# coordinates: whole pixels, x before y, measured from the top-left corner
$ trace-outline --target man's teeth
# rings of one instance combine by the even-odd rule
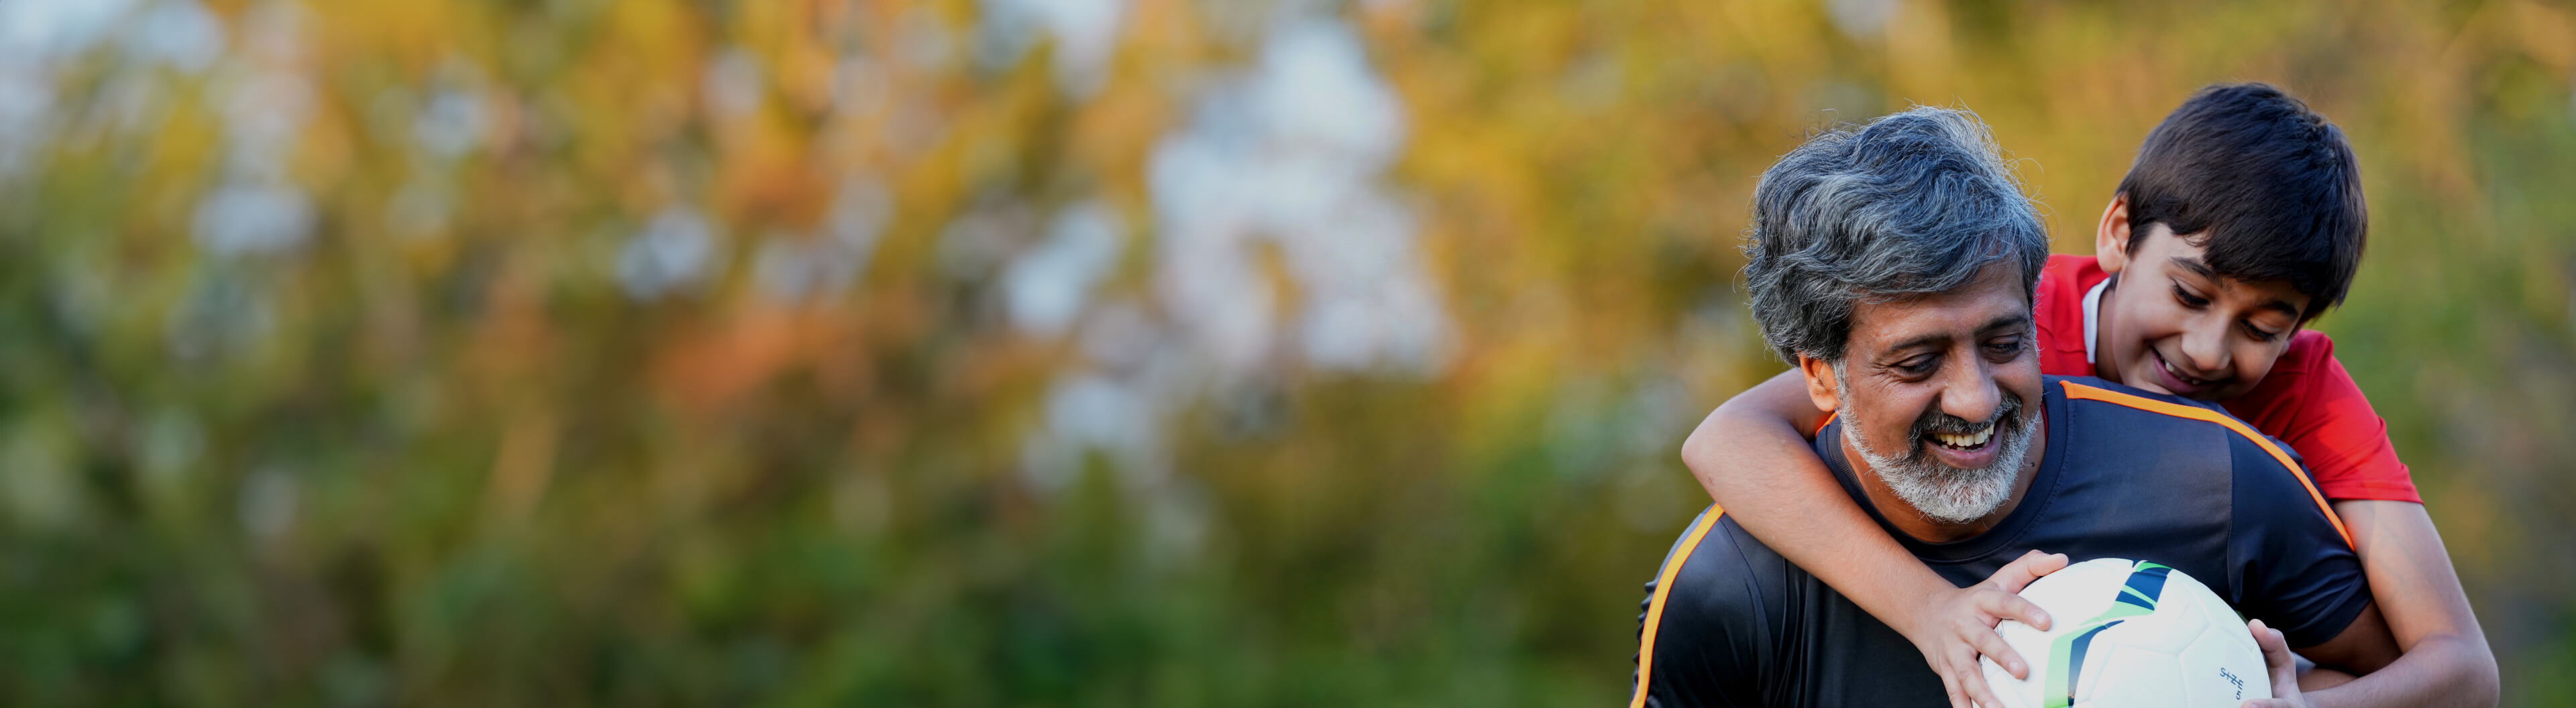
[[[1983,444],[1990,439],[1994,431],[1994,427],[1990,426],[1983,430],[1970,434],[1950,434],[1934,433],[1931,437],[1945,445],[1960,448],[1972,448]]]

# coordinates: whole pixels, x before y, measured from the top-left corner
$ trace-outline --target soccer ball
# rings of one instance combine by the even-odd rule
[[[2003,638],[2031,667],[2029,680],[2015,679],[1992,660],[1981,660],[1985,681],[2002,701],[2013,708],[2117,708],[2134,707],[2233,708],[2246,700],[2271,697],[2269,678],[2261,653],[2245,624],[2225,601],[2185,573],[2156,563],[2118,559],[2096,559],[2074,564],[2034,581],[2020,594],[2051,614],[2054,630],[2044,632],[2008,619],[1997,628]]]

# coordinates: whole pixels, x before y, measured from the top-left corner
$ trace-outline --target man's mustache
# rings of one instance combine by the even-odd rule
[[[1953,435],[1971,435],[1982,432],[1991,426],[2005,426],[1998,432],[2017,432],[2022,421],[2019,415],[2023,407],[2022,398],[2006,390],[1997,409],[1990,419],[1982,422],[1972,421],[1942,412],[1937,407],[1929,408],[1913,425],[1909,435],[1910,456],[1918,459],[1927,454],[1924,444],[1928,436],[1936,434]]]

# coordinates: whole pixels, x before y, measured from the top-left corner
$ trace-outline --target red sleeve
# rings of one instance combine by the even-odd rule
[[[2042,374],[2068,376],[2095,376],[2094,366],[2086,355],[2086,343],[2083,338],[2084,327],[2083,300],[2092,287],[2108,277],[2100,269],[2096,257],[2057,254],[2049,256],[2034,294],[2034,313]]]
[[[2387,436],[2386,425],[2340,363],[2333,358],[2331,340],[2321,332],[2301,331],[2269,375],[2252,392],[2225,403],[2229,411],[2297,450],[2320,492],[2333,500],[2379,500],[2423,502],[2406,466],[2399,460]]]

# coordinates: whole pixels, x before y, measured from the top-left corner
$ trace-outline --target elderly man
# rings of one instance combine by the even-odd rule
[[[1922,107],[1809,140],[1767,171],[1757,191],[1747,274],[1755,314],[1769,343],[1799,367],[1815,406],[1836,413],[1814,445],[1849,495],[1916,556],[1960,586],[1983,580],[2013,559],[2045,550],[2083,559],[2109,557],[2153,560],[2198,578],[2248,616],[2262,619],[2312,661],[2360,673],[2385,665],[2397,652],[2375,609],[2350,542],[2283,448],[2212,408],[2093,379],[2042,377],[2033,348],[2032,295],[2048,246],[2038,217],[2005,168],[1983,124],[1964,111]],[[1945,706],[1945,688],[1906,639],[1760,543],[1714,507],[1697,519],[1667,557],[1645,605],[1633,705],[1844,706]]]

